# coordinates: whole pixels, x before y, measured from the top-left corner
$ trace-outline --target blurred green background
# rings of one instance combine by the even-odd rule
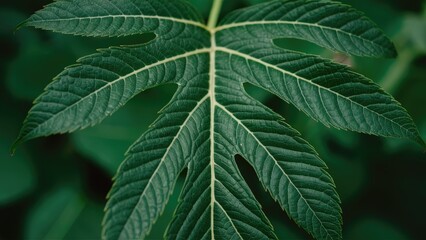
[[[22,122],[33,100],[62,69],[80,57],[94,52],[98,48],[114,45],[137,43],[148,40],[150,35],[115,39],[87,38],[68,36],[30,29],[24,29],[14,32],[17,25],[34,12],[51,1],[45,0],[3,0],[0,4],[0,114],[0,239],[99,239],[105,197],[111,185],[111,180],[128,146],[142,134],[156,117],[156,113],[169,101],[176,87],[168,86],[148,91],[138,96],[100,125],[71,134],[33,140],[21,146],[14,157],[10,157],[9,148],[17,136]],[[285,117],[317,150],[328,165],[342,200],[344,219],[344,239],[426,239],[426,173],[426,155],[415,143],[404,140],[387,139],[329,129],[309,119],[293,107],[267,93],[247,85],[247,90],[254,96]],[[426,139],[426,0],[343,0],[366,13],[395,41],[399,54],[397,59],[376,59],[352,58],[327,51],[308,43],[294,40],[277,40],[275,44],[293,49],[321,55],[352,66],[355,70],[371,78],[381,85],[405,106],[416,122],[424,139]],[[237,163],[274,226],[280,239],[306,239],[310,237],[296,226],[262,188],[256,179],[249,178],[255,173],[246,163],[237,157]],[[160,239],[174,210],[183,180],[182,176],[164,214],[157,222],[148,239]],[[222,13],[258,2],[263,0],[225,0]],[[190,0],[207,17],[211,1],[203,0]]]

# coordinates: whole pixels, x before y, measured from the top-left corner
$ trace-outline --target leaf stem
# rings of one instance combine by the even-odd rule
[[[216,26],[217,22],[220,12],[223,0],[214,0],[210,13],[208,21],[208,28],[210,29],[214,29]]]
[[[381,80],[380,84],[384,90],[393,95],[397,92],[399,88],[402,84],[409,69],[410,65],[415,58],[417,53],[410,49],[406,49],[401,52],[396,60],[389,69],[386,74]]]

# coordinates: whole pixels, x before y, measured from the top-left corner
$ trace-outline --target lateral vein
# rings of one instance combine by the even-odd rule
[[[177,59],[186,58],[193,55],[194,55],[211,52],[209,48],[202,48],[204,49],[200,49],[193,51],[189,52],[169,58],[162,60],[147,66],[143,67],[118,78],[108,83],[96,90],[78,100],[65,108],[58,113],[45,120],[42,124],[39,125],[31,131],[35,131],[53,118],[55,118],[60,113],[66,111],[70,108],[78,104],[88,98],[107,88],[116,83],[129,77],[137,74],[141,72],[149,69],[153,67],[177,60]]]
[[[114,18],[132,18],[151,19],[164,20],[168,21],[177,22],[185,24],[192,25],[205,29],[207,29],[207,26],[203,23],[185,19],[181,19],[177,18],[161,16],[151,15],[153,16],[141,15],[126,15],[122,14],[124,15],[113,15],[95,16],[77,17],[58,19],[45,19],[41,20],[31,21],[28,23],[36,23],[57,22],[63,21],[82,20],[91,20],[95,19]]]
[[[375,114],[384,119],[399,127],[400,129],[408,134],[413,134],[407,129],[406,129],[401,125],[397,123],[393,120],[388,118],[382,114],[374,111],[364,106],[359,103],[352,100],[350,98],[340,94],[341,93],[331,91],[331,90],[320,85],[314,82],[300,76],[294,73],[288,71],[266,62],[246,54],[228,48],[222,47],[216,47],[216,51],[221,51],[229,54],[234,55],[256,62],[265,66],[266,67],[271,68],[290,76],[294,77],[297,81],[301,80],[317,87],[320,89],[330,92],[338,97],[346,100],[353,104],[354,104],[371,113]],[[365,131],[363,132],[370,133]]]
[[[227,109],[221,104],[217,103],[217,106],[227,114],[250,135],[251,135],[258,144],[264,149],[267,154],[273,161],[277,168],[285,175],[289,182],[295,189],[298,193],[301,199],[302,199],[318,221],[319,221],[323,229],[326,231],[328,236],[330,236],[330,234],[327,230],[323,223],[317,215],[316,213],[311,207],[307,200],[302,194],[299,189],[295,186],[293,182],[289,176],[284,170],[278,163],[278,162],[275,158],[266,147],[266,146],[262,144],[260,140],[255,136],[253,132],[248,129],[234,114]]]

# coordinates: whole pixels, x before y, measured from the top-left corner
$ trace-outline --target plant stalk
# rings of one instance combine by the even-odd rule
[[[381,82],[379,83],[385,91],[393,95],[397,92],[399,88],[402,84],[405,79],[405,75],[406,75],[411,63],[415,59],[416,55],[411,49],[406,49],[400,53],[396,61],[389,69],[385,76],[383,77]]]
[[[217,22],[220,12],[223,0],[214,0],[212,6],[209,17],[208,22],[208,28],[210,29],[214,29],[216,26]]]

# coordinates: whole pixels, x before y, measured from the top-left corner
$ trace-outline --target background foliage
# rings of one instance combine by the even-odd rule
[[[36,10],[47,4],[50,0],[6,0],[0,4],[0,85],[0,239],[63,239],[99,239],[106,194],[111,186],[111,179],[121,161],[126,148],[140,135],[157,116],[156,112],[167,103],[175,89],[171,87],[163,87],[148,91],[132,100],[114,115],[98,126],[71,134],[34,140],[21,146],[14,157],[9,157],[9,149],[33,100],[51,80],[57,74],[66,66],[74,63],[77,58],[94,52],[96,48],[141,42],[140,36],[114,39],[98,39],[69,36],[31,29],[25,29],[14,32],[16,26]],[[422,239],[424,235],[424,215],[426,211],[426,166],[425,155],[415,143],[405,140],[387,139],[329,129],[311,120],[297,110],[265,92],[249,89],[251,94],[285,117],[291,125],[300,131],[305,139],[312,143],[329,167],[343,202],[344,220],[344,239]],[[426,82],[426,1],[416,0],[341,0],[363,11],[379,25],[395,41],[400,57],[391,60],[354,58],[334,54],[304,42],[292,40],[279,40],[279,44],[291,49],[300,49],[352,65],[357,71],[371,78],[380,84],[407,108],[420,130],[422,137],[426,140],[426,113],[424,109]],[[255,173],[244,161],[237,161],[251,188],[274,225],[279,238],[294,239],[306,239],[308,235],[290,221],[277,204],[265,194],[257,179],[248,177]],[[182,177],[163,215],[154,227],[149,239],[161,238],[177,202],[178,193],[183,181]],[[223,14],[233,9],[260,2],[264,0],[229,0],[224,3]],[[206,17],[210,7],[210,1],[190,0]],[[153,36],[146,35],[144,41]]]

